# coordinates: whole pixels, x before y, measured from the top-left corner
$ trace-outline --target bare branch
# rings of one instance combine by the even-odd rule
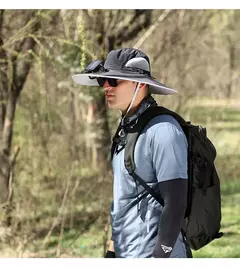
[[[33,16],[32,13],[28,13],[26,16],[24,21],[27,23],[22,27],[12,36],[5,42],[4,43],[3,48],[4,46],[4,49],[9,46],[14,44],[16,50],[19,51],[20,51],[23,41],[24,37],[33,29],[35,25],[39,22],[40,18],[34,17],[33,19],[29,19]]]
[[[69,188],[71,181],[72,177],[70,176],[69,175],[66,188],[64,194],[61,204],[61,205],[59,209],[57,217],[54,220],[51,227],[48,232],[43,241],[43,246],[45,246],[47,242],[48,242],[51,235],[54,229],[59,222],[60,218],[63,214],[65,209],[65,205],[68,197]]]
[[[109,18],[107,24],[107,26],[105,30],[105,35],[107,35],[109,30],[109,28],[110,30],[112,26],[111,26],[114,20],[113,13],[113,11],[111,10],[109,10],[110,14],[109,13]]]
[[[22,89],[25,82],[31,66],[31,62],[32,56],[30,53],[28,53],[25,59],[20,59],[16,62],[15,62],[13,66],[14,68],[13,72],[14,78],[13,84],[13,88],[12,90],[16,91],[16,97],[18,97]],[[26,38],[22,44],[21,53],[25,54],[26,53],[29,51],[33,51],[34,50],[35,42],[33,38]]]
[[[136,10],[135,14],[127,25],[123,26],[121,30],[115,35],[116,37],[116,44],[119,45],[123,42],[126,42],[130,40],[134,37],[142,30],[150,25],[151,19],[151,12],[153,11],[149,10],[146,11],[142,10],[140,11]],[[144,19],[140,22],[139,23],[139,18],[142,14],[144,17]]]
[[[0,9],[0,38],[2,36],[2,32],[3,20],[4,10]]]
[[[0,10],[0,61],[1,59],[0,66],[0,112],[0,134],[2,135],[4,121],[6,110],[6,102],[8,94],[7,90],[8,86],[7,72],[8,68],[8,64],[6,51],[4,50],[2,46],[4,42],[3,43],[2,30],[3,24],[4,10]]]
[[[115,20],[114,20],[112,25],[110,29],[112,31],[116,26],[116,25],[119,21],[119,17],[121,13],[120,9],[119,11],[118,9],[116,16],[115,15]]]
[[[7,201],[9,204],[10,205],[12,201],[13,195],[13,189],[14,173],[14,168],[16,161],[16,159],[20,151],[20,146],[18,145],[16,145],[14,149],[14,156],[13,154],[12,159],[10,163],[10,173],[8,187],[8,197]]]
[[[83,13],[87,18],[89,22],[94,18],[89,14],[88,10],[83,9]]]
[[[170,14],[171,10],[167,10],[169,9],[165,10],[164,11],[159,17],[156,22],[152,25],[150,27],[145,33],[138,41],[134,46],[134,48],[138,49],[147,39],[154,31],[157,27],[159,24],[160,23],[164,21],[164,19],[166,19],[169,14]]]
[[[70,34],[69,27],[66,17],[66,11],[65,9],[61,9],[60,11],[60,15],[63,27],[64,32],[64,36],[65,35],[67,39],[70,39]]]

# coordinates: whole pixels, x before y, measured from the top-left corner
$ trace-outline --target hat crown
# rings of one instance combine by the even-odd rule
[[[139,68],[150,72],[150,63],[149,58],[146,54],[139,50],[131,48],[124,48],[122,49],[114,50],[110,51],[108,55],[104,65],[104,68],[109,69],[121,69],[126,66],[131,67]]]

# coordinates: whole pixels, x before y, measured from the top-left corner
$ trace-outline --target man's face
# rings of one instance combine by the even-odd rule
[[[111,108],[117,109],[123,111],[125,111],[128,107],[133,97],[134,93],[137,83],[132,81],[122,80],[117,80],[118,84],[118,86],[114,87],[110,86],[107,80],[106,81],[103,86],[104,88],[105,94],[108,105]]]

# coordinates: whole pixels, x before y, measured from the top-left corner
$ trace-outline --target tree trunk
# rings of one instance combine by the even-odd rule
[[[227,87],[227,98],[230,98],[232,94],[233,88],[233,80],[234,68],[235,70],[234,66],[235,54],[235,49],[234,45],[231,44],[229,48],[229,81]]]
[[[7,69],[8,71],[7,58],[6,52],[2,47],[3,44],[2,33],[4,10],[0,10],[0,61],[1,59],[0,66],[0,134],[1,142],[3,137],[4,123],[6,111],[6,107],[8,88]],[[3,145],[0,141],[0,204],[2,204],[7,201],[8,193],[8,185],[9,171],[10,171],[9,167],[9,162],[7,154],[6,154],[3,149]],[[0,226],[2,222],[0,218]]]
[[[18,54],[13,56],[9,54],[7,54],[3,47],[0,47],[0,104],[0,129],[1,133],[0,148],[0,202],[1,206],[0,210],[4,209],[2,214],[0,214],[0,226],[9,226],[11,222],[9,216],[11,209],[11,204],[13,192],[12,186],[13,176],[13,171],[16,154],[12,158],[11,153],[11,148],[13,128],[16,106],[18,98],[23,87],[30,69],[32,57],[28,52],[34,50],[35,42],[32,37],[26,37],[20,42],[16,42],[14,49]],[[38,30],[39,24],[37,20],[33,15],[32,11],[26,12],[26,21],[32,18],[32,33],[34,33]],[[2,34],[4,12],[0,10],[0,46],[4,44]],[[19,53],[27,56],[18,58]]]
[[[97,127],[97,133],[98,133],[96,141],[97,149],[97,161],[98,165],[102,172],[103,171],[108,171],[106,170],[110,168],[110,154],[109,156],[111,141],[111,136],[108,122],[107,109],[104,92],[96,99],[94,104],[95,108]]]

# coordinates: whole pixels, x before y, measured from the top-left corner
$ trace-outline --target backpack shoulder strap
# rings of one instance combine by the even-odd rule
[[[150,120],[159,115],[165,114],[173,116],[179,123],[182,127],[187,126],[187,123],[181,116],[174,112],[166,108],[161,106],[156,106],[158,107],[152,107],[148,109],[140,116],[138,121],[136,125],[131,129],[129,131],[127,135],[127,139],[125,148],[124,161],[125,166],[129,174],[130,174],[135,171],[134,154],[135,146],[138,138],[144,128]]]
[[[121,128],[121,124],[120,122],[117,128],[116,132],[112,139],[111,152],[111,159],[112,161],[113,157],[117,144],[117,142],[118,134]]]
[[[187,127],[190,122],[186,122],[179,114],[171,110],[161,106],[159,106],[160,114],[165,114],[170,115],[176,119],[181,126],[181,127],[185,127],[185,126]]]

